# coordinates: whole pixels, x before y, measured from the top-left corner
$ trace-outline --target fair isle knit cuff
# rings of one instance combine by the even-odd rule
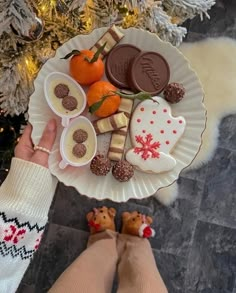
[[[13,158],[11,166],[9,173],[7,177],[3,183],[0,189],[0,204],[1,210],[9,210],[17,212],[27,216],[36,218],[43,219],[47,218],[48,211],[50,207],[54,194],[57,182],[57,179],[51,175],[50,171],[46,168],[41,166],[34,163],[15,158]]]

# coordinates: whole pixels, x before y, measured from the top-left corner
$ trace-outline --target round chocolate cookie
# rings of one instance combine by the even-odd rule
[[[88,134],[85,130],[81,129],[76,129],[78,130],[74,131],[73,136],[73,140],[78,143],[81,143],[87,140],[88,136]]]
[[[128,161],[124,160],[120,160],[114,165],[112,169],[112,173],[115,178],[116,179],[121,182],[125,182],[130,180],[133,176],[134,175],[134,171],[133,167]]]
[[[77,144],[74,146],[72,151],[73,155],[77,157],[77,158],[81,158],[85,155],[87,150],[85,145],[83,144],[77,143],[79,144]]]
[[[149,93],[153,95],[159,94],[165,88],[169,81],[170,75],[170,71],[169,66],[167,62],[164,57],[159,54],[155,52],[140,52],[134,59],[130,67],[129,74],[129,81],[131,88],[135,91],[144,91]]]
[[[68,96],[69,92],[69,87],[65,84],[59,84],[55,87],[54,92],[55,96],[61,99],[65,97],[66,96]]]
[[[105,157],[102,155],[96,155],[92,160],[90,166],[90,168],[91,172],[98,176],[104,176],[108,174],[111,168],[111,163],[110,159]]]
[[[75,97],[71,96],[67,96],[63,98],[62,103],[63,107],[68,110],[71,111],[72,111],[77,108],[78,103]]]
[[[128,71],[129,67],[135,56],[141,52],[142,51],[138,48],[132,45],[126,44],[121,44],[123,45],[118,45],[113,49],[110,52],[107,58],[106,63],[105,70],[106,68],[106,75],[109,81],[113,84],[119,88],[131,88],[129,87],[128,78]]]

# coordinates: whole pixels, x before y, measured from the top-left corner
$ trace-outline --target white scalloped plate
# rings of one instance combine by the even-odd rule
[[[172,110],[173,116],[181,115],[185,117],[187,124],[184,134],[176,145],[172,153],[177,162],[175,168],[171,171],[160,174],[150,174],[139,171],[135,171],[135,175],[129,182],[121,183],[115,180],[110,172],[106,177],[99,177],[92,174],[88,165],[80,168],[71,167],[61,170],[58,165],[61,159],[59,150],[60,136],[63,130],[60,121],[50,109],[44,97],[43,89],[44,79],[50,72],[57,71],[69,74],[69,60],[59,60],[74,49],[84,49],[92,47],[101,36],[108,28],[100,28],[94,30],[90,35],[80,35],[73,38],[67,42],[57,50],[55,57],[47,61],[41,69],[34,83],[35,91],[30,98],[29,109],[29,119],[33,127],[33,132],[32,136],[34,143],[38,143],[39,139],[48,120],[53,117],[57,119],[58,123],[58,134],[51,154],[49,160],[49,167],[51,171],[58,179],[66,185],[75,187],[80,193],[100,200],[108,198],[114,201],[121,202],[127,201],[131,198],[141,199],[149,196],[153,194],[159,189],[167,186],[171,184],[176,180],[183,169],[190,165],[200,149],[202,136],[206,122],[206,110],[203,103],[203,90],[199,80],[196,74],[190,67],[184,56],[174,47],[168,43],[161,41],[157,36],[146,31],[134,28],[130,28],[126,30],[122,30],[125,36],[120,43],[127,43],[135,45],[143,50],[156,51],[165,57],[169,64],[171,73],[170,82],[173,81],[182,83],[186,90],[185,98],[179,103],[172,106]],[[98,152],[105,153],[109,145],[110,134],[98,136]],[[128,138],[126,149],[130,143]]]

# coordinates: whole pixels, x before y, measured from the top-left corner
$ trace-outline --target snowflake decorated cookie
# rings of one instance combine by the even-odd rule
[[[153,97],[153,100],[147,100],[139,103],[133,113],[130,126],[130,136],[133,148],[129,149],[126,154],[126,160],[135,167],[145,172],[154,173],[159,173],[171,170],[175,167],[176,161],[171,154],[171,152],[178,141],[181,137],[185,130],[186,122],[184,118],[180,116],[178,117],[173,117],[171,113],[171,109],[168,103],[162,97]]]

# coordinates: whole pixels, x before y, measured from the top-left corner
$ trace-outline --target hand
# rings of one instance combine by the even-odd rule
[[[34,150],[33,144],[31,139],[32,127],[29,123],[25,129],[23,134],[18,144],[15,149],[15,157],[24,160],[35,163],[48,168],[48,160],[49,154],[43,151],[39,150]],[[57,129],[56,121],[53,119],[51,119],[46,126],[43,133],[38,145],[47,149],[51,151],[53,145],[56,137],[56,133]]]

